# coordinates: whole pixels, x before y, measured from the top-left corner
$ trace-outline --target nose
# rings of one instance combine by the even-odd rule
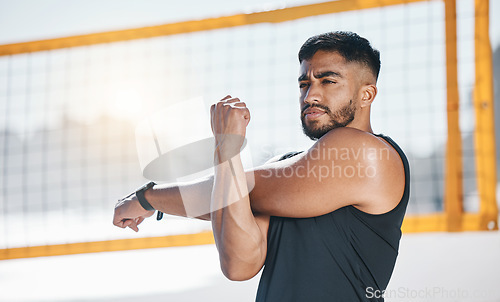
[[[321,91],[318,86],[313,82],[312,84],[311,82],[303,97],[303,102],[306,104],[310,104],[317,103],[321,102]]]

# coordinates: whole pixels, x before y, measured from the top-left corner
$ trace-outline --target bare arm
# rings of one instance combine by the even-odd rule
[[[373,214],[385,213],[395,207],[403,195],[405,181],[403,164],[397,152],[384,140],[373,135],[359,130],[346,127],[335,129],[327,133],[308,150],[303,153],[282,161],[264,165],[254,170],[255,186],[250,195],[252,210],[258,213],[275,216],[304,218],[322,215],[348,205],[352,205],[363,211]]]
[[[213,176],[189,183],[177,184],[167,184],[155,186],[154,189],[150,189],[145,192],[145,198],[154,208],[164,213],[184,217],[193,217],[204,220],[210,220],[210,197],[213,185]],[[153,215],[155,211],[147,211],[140,205],[134,193],[131,197],[122,200],[117,203],[114,210],[113,224],[121,228],[129,227],[138,233],[138,226],[144,219]],[[191,209],[191,214],[186,209]]]
[[[251,171],[246,172],[248,182],[254,182],[254,187],[250,194],[250,201],[253,212],[269,216],[298,217],[312,217],[328,213],[343,206],[351,204],[368,213],[377,214],[387,212],[395,206],[402,196],[404,187],[404,169],[400,158],[395,150],[381,139],[355,129],[342,128],[330,131],[306,152],[279,162],[265,164]],[[213,176],[189,183],[162,185],[146,191],[146,198],[154,208],[169,214],[210,220],[210,198],[213,186]],[[120,227],[133,226],[152,214],[143,209],[135,200],[131,205],[115,207],[115,225]]]
[[[239,156],[235,156],[229,161],[225,161],[216,166],[215,171],[211,205],[212,209],[211,214],[212,228],[219,255],[222,270],[226,277],[231,280],[240,281],[249,279],[256,275],[263,266],[267,251],[267,232],[269,220],[269,216],[261,215],[254,216],[251,209],[245,175]]]
[[[246,280],[258,273],[265,261],[267,250],[267,224],[265,219],[256,219],[251,209],[246,176],[239,153],[246,131],[246,127],[250,119],[250,113],[243,102],[236,98],[231,98],[229,96],[211,107],[212,123],[212,130],[216,139],[216,151],[214,155],[215,173],[210,205],[212,228],[219,255],[222,270],[226,277],[232,280]]]

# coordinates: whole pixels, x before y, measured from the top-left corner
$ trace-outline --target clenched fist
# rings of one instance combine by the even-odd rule
[[[211,121],[212,131],[215,137],[216,149],[216,161],[221,162],[228,160],[233,156],[239,153],[244,141],[246,133],[246,128],[250,120],[250,113],[245,103],[241,101],[237,98],[233,98],[229,95],[211,106]]]

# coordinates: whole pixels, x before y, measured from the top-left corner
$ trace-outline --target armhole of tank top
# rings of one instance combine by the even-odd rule
[[[378,214],[374,214],[368,213],[358,209],[352,205],[348,206],[358,212],[368,216],[381,217],[385,215],[389,215],[397,211],[405,204],[407,205],[409,198],[409,185],[410,187],[409,178],[409,164],[405,154],[404,154],[402,150],[391,138],[386,136],[382,134],[373,134],[377,137],[381,138],[394,148],[400,157],[403,164],[405,179],[405,185],[403,194],[401,199],[395,207],[388,211],[384,213]]]
[[[278,161],[280,161],[290,158],[299,154],[305,151],[293,151],[291,152],[286,153],[279,158]]]

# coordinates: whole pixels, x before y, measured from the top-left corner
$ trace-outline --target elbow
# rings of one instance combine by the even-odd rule
[[[245,281],[249,280],[255,276],[255,274],[248,274],[248,273],[233,269],[225,269],[223,268],[222,270],[225,277],[230,280],[233,281]]]
[[[260,270],[259,268],[248,265],[233,265],[226,263],[221,263],[221,268],[223,273],[226,278],[232,281],[246,281],[252,279]]]

